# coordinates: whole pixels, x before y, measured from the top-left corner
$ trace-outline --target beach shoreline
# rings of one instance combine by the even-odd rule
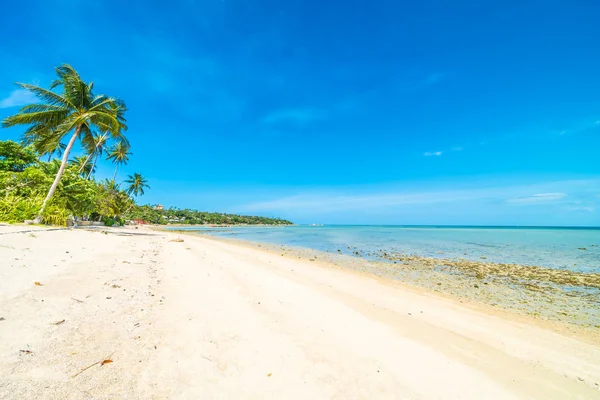
[[[597,288],[583,286],[586,281],[598,286],[600,274],[580,273],[533,266],[433,258],[402,254],[397,263],[392,256],[385,259],[362,258],[362,254],[356,256],[341,253],[329,252],[298,246],[284,245],[226,236],[215,236],[208,230],[198,231],[154,228],[158,231],[174,232],[187,235],[200,235],[214,240],[259,249],[292,258],[315,262],[325,267],[339,269],[378,279],[390,285],[397,285],[439,295],[449,299],[467,302],[474,307],[484,307],[490,312],[503,312],[509,315],[520,316],[532,323],[541,323],[562,331],[580,331],[583,337],[591,337],[600,341],[600,304],[586,290],[598,291]],[[562,289],[556,282],[569,281],[582,285],[578,291]],[[538,280],[540,275],[547,280]]]
[[[0,398],[134,398],[139,399],[196,398],[395,398],[399,392],[407,398],[600,398],[600,342],[591,330],[561,328],[558,324],[489,308],[410,285],[343,268],[327,261],[280,253],[255,242],[244,245],[213,238],[139,227],[51,231],[38,227],[0,227],[0,257],[10,262],[0,268],[0,358]],[[27,228],[36,232],[16,233]]]

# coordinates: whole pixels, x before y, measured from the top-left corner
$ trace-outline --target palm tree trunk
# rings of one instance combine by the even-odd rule
[[[90,178],[90,177],[94,171],[95,166],[99,155],[97,153],[96,156],[92,165],[92,167],[89,172],[87,177],[86,180],[89,180]]]
[[[38,213],[38,216],[34,219],[34,223],[41,224],[42,216],[49,201],[53,196],[55,192],[63,174],[65,169],[68,162],[68,157],[71,150],[76,140],[79,135],[81,130],[81,126],[78,126],[75,131],[68,144],[64,152],[60,167],[45,199]]]
[[[89,154],[85,161],[80,168],[79,167],[78,173],[81,173],[89,161],[93,154],[93,152]]]
[[[115,181],[117,172],[118,170],[119,164],[117,164],[115,170],[113,177],[113,181]]]

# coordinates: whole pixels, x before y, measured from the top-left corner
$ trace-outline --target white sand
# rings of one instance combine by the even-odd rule
[[[144,230],[111,230],[110,234],[77,230],[16,233],[27,228],[0,227],[0,320],[0,375],[0,399],[536,399],[600,399],[600,344],[510,318],[483,312],[451,300],[306,261],[291,259],[252,248],[186,235],[183,242],[169,242],[178,235]],[[83,368],[111,356],[112,364],[95,365],[73,378]],[[114,233],[144,233],[148,235],[125,236]]]

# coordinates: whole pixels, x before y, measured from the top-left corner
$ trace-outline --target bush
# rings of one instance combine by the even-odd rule
[[[44,198],[40,196],[28,197],[20,197],[12,194],[8,194],[0,198],[0,221],[11,223],[21,223],[27,220],[33,220],[36,216],[43,202]],[[65,226],[70,213],[66,209],[63,204],[57,203],[50,203],[42,217],[42,222],[53,225]]]
[[[34,219],[42,203],[43,199],[36,197],[25,198],[16,196],[8,193],[6,196],[0,197],[0,221],[11,223],[20,222],[22,223],[26,220]]]
[[[102,221],[106,226],[110,227],[115,226],[120,226],[124,225],[124,221],[121,218],[117,217],[104,217],[103,219],[102,217]]]

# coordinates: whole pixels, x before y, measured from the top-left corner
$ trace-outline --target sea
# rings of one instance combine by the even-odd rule
[[[212,227],[200,226],[171,228],[179,230],[193,231],[225,238],[234,238],[249,241],[304,248],[321,251],[369,258],[369,255],[383,252],[444,259],[463,259],[496,263],[528,265],[590,273],[600,273],[600,228],[586,227],[508,227],[486,226],[433,226],[329,225],[294,225],[292,226],[264,226]]]

